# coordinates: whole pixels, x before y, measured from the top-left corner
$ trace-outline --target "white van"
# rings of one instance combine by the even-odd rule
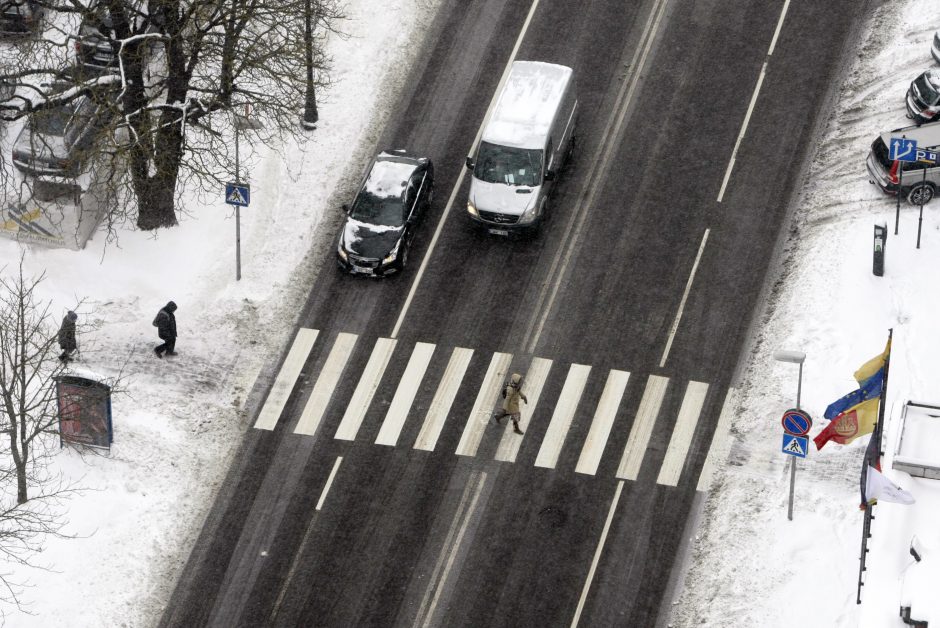
[[[508,77],[499,94],[491,117],[485,127],[475,155],[468,157],[466,165],[472,172],[467,209],[470,217],[496,235],[507,235],[512,231],[535,228],[544,216],[551,188],[573,145],[578,102],[571,68],[543,62],[517,61],[512,64]]]

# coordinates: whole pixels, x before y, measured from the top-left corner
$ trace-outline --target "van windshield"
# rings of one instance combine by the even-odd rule
[[[928,79],[927,73],[924,73],[914,81],[916,91],[925,105],[930,106],[937,105],[940,101],[940,92],[937,91]]]
[[[485,142],[481,142],[477,160],[474,170],[474,175],[477,179],[491,183],[500,183],[509,185],[534,187],[540,184],[542,161],[542,150],[507,147]]]

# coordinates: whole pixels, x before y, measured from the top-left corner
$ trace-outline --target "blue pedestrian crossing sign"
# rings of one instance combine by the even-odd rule
[[[808,437],[804,436],[799,436],[785,433],[783,435],[782,452],[786,454],[803,458],[807,457],[808,445]]]
[[[891,137],[889,148],[889,160],[896,161],[910,162],[917,161],[917,144],[916,140],[899,137]]]
[[[230,182],[225,184],[225,203],[235,206],[248,206],[250,202],[250,185],[245,183],[235,182]]]

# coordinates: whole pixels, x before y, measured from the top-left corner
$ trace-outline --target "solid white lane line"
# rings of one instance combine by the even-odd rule
[[[532,361],[528,370],[525,375],[522,391],[526,396],[528,402],[521,405],[520,425],[523,432],[526,432],[536,409],[538,400],[552,364],[552,360],[535,357]],[[503,434],[494,458],[500,461],[515,462],[524,437],[514,432],[512,423],[507,417]]]
[[[708,384],[695,381],[689,381],[679,413],[657,480],[657,484],[672,486],[677,486],[708,389]]]
[[[595,475],[630,376],[629,372],[612,369],[609,373],[605,386],[595,412],[589,432],[585,441],[575,470],[579,473]]]
[[[313,346],[320,330],[300,328],[274,382],[262,409],[259,414],[254,427],[258,429],[273,430],[281,414]]]
[[[721,203],[729,181],[732,170],[736,160],[736,156],[748,126],[762,83],[764,79],[768,63],[766,59],[762,66],[757,83],[753,92],[744,120],[733,149],[720,189],[717,202]]]
[[[596,550],[579,601],[578,605],[571,624],[571,628],[577,628],[588,595],[593,578],[609,532],[614,514],[618,505],[624,483],[621,479],[618,483]]]
[[[465,426],[455,454],[467,456],[475,456],[484,430],[489,422],[496,407],[497,399],[501,392],[502,384],[506,379],[512,355],[507,353],[494,353]]]
[[[449,197],[420,266],[412,282],[407,296],[392,332],[391,337],[396,339],[421,280],[428,265],[445,222],[450,213],[457,195],[466,175],[466,168],[460,166],[460,172]],[[540,0],[534,0],[516,40],[496,89],[493,94],[482,122],[467,154],[470,155],[474,153],[479,142],[486,124],[489,120],[495,107],[496,99],[507,79],[512,64],[515,60],[525,34],[532,20]]]
[[[579,404],[591,367],[587,365],[571,364],[546,434],[543,440],[535,462],[536,467],[552,468],[556,466],[561,450]]]
[[[420,432],[414,444],[415,449],[433,451],[456,396],[473,354],[473,349],[455,347],[429,408]]]
[[[315,509],[317,511],[321,510],[338,470],[338,469],[343,459],[340,455],[336,460],[325,484],[323,488]]]
[[[523,342],[527,353],[534,353],[539,339],[560,287],[565,280],[565,273],[580,237],[589,209],[593,205],[595,196],[602,187],[593,183],[605,178],[615,151],[621,147],[620,137],[629,107],[644,71],[644,67],[654,41],[667,4],[665,0],[656,0],[652,8],[630,65],[626,71],[631,80],[623,82],[615,102],[621,104],[613,109],[602,134],[604,143],[592,162],[586,178],[587,184],[581,193],[564,231],[565,239],[555,255],[547,276],[554,280],[544,282],[534,313],[541,313],[536,324],[536,317],[532,317],[523,335]]]
[[[358,336],[350,333],[340,333],[337,338],[323,366],[322,370],[295,429],[293,433],[308,435],[314,435],[334,392],[335,388],[344,369]]]
[[[397,441],[411,408],[418,389],[423,379],[435,348],[434,344],[418,342],[415,346],[376,439],[375,444],[393,446],[397,445]]]
[[[650,374],[645,390],[617,471],[616,478],[635,481],[642,463],[651,433],[660,409],[666,390],[669,378]]]
[[[335,435],[336,439],[353,441],[355,439],[397,343],[396,339],[378,338],[376,343]]]
[[[468,526],[485,483],[487,477],[485,472],[480,472],[475,485],[471,474],[446,538],[420,607],[414,626],[430,626],[436,608]],[[466,511],[463,510],[472,485],[473,489],[472,497]],[[428,599],[433,589],[433,596],[428,604]],[[459,530],[456,528],[459,522]]]
[[[728,454],[729,440],[728,436],[733,410],[737,404],[737,389],[731,387],[727,392],[709,450],[698,481],[696,490],[701,492],[710,490],[710,486],[712,481],[715,467],[726,459]]]
[[[693,281],[700,261],[711,229],[706,229],[701,242],[688,279],[674,320],[671,327],[659,366],[661,368],[664,366],[676,334]]]
[[[784,20],[791,0],[785,0],[770,46],[767,55],[771,56],[774,50],[784,22]]]

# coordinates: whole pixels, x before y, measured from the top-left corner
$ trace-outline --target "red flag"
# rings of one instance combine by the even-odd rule
[[[834,418],[814,439],[817,449],[821,449],[825,444],[831,440],[841,444],[848,444],[860,436],[871,433],[877,420],[879,396],[856,405]]]

